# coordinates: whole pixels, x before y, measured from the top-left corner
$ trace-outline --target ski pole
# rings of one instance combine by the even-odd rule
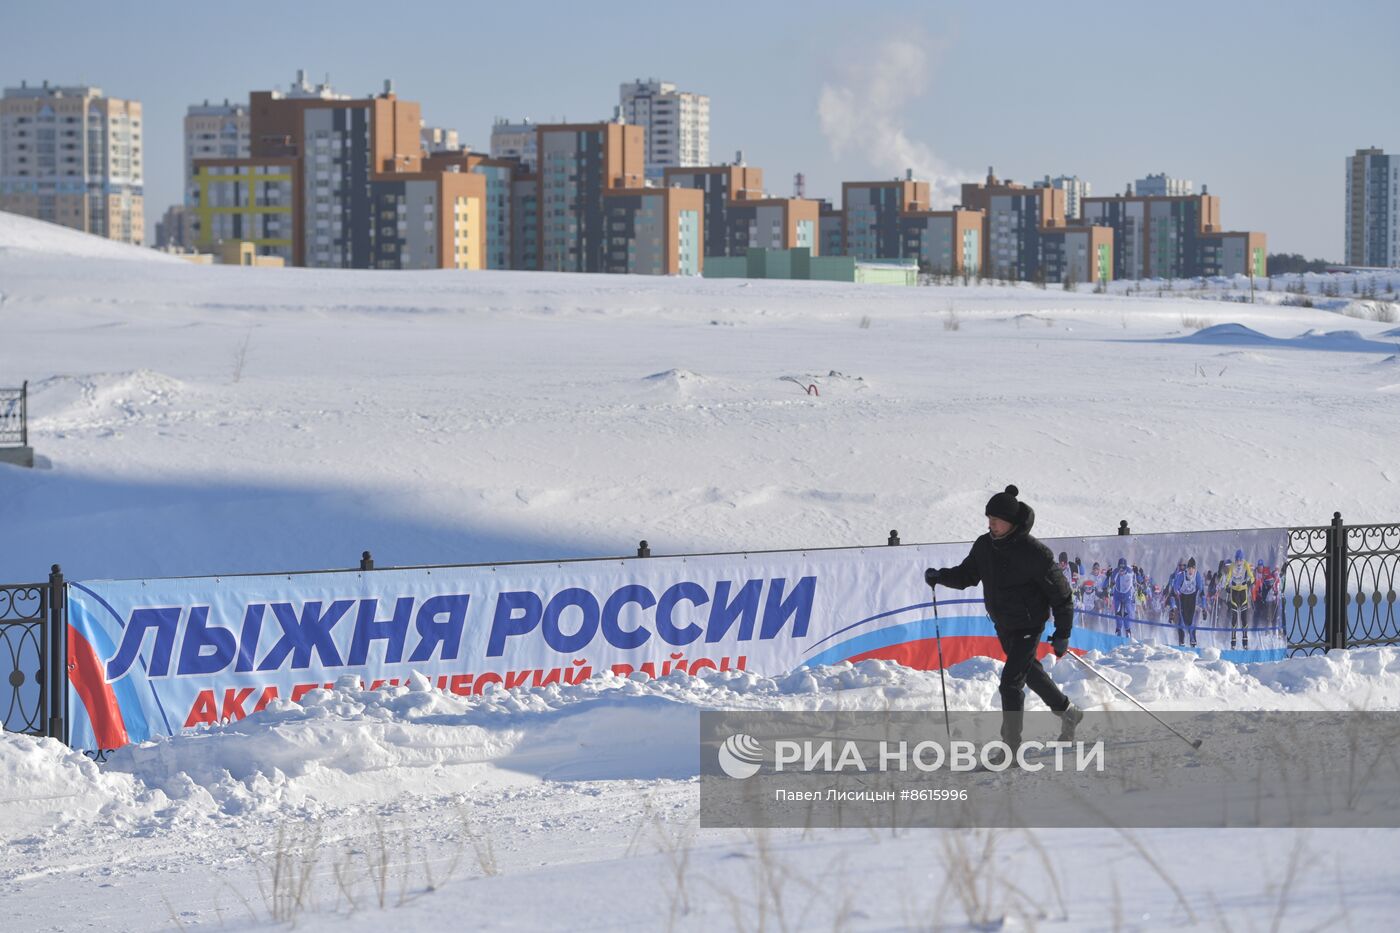
[[[1148,714],[1174,734],[1198,750],[1202,746],[1202,739],[1190,739],[1172,726],[1132,696],[1124,689],[1109,679],[1097,669],[1080,656],[1071,652],[1066,652],[1067,655],[1073,658],[1087,670],[1094,674],[1121,694],[1140,709]]]
[[[945,725],[950,742],[952,738],[949,713],[948,708],[943,654],[941,644],[941,634],[938,613],[938,606],[936,596],[936,584],[930,584],[932,595],[932,605],[934,614],[936,642],[938,654],[940,679]]]

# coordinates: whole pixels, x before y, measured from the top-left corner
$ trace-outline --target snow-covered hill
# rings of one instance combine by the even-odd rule
[[[68,257],[78,259],[114,259],[171,263],[181,261],[169,255],[92,235],[64,226],[34,219],[8,212],[0,211],[0,255],[13,253]],[[24,259],[22,255],[6,257],[11,261]]]
[[[0,385],[30,380],[31,439],[45,469],[4,471],[4,520],[28,533],[0,538],[0,568],[28,578],[59,562],[74,579],[353,566],[366,548],[384,565],[624,554],[646,537],[656,553],[875,543],[896,527],[906,541],[967,540],[980,531],[987,492],[1016,482],[1048,536],[1112,533],[1125,517],[1138,532],[1323,523],[1338,509],[1351,521],[1386,520],[1400,501],[1394,425],[1400,344],[1385,326],[1314,309],[986,286],[921,288],[514,273],[391,273],[229,268],[87,259],[8,250],[0,254]]]

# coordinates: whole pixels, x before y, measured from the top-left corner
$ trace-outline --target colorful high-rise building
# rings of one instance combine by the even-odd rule
[[[820,208],[817,201],[798,198],[770,198],[758,197],[729,202],[725,219],[726,245],[724,252],[716,254],[707,251],[707,255],[744,256],[750,247],[774,250],[808,249],[813,256],[821,255],[820,231]]]
[[[902,257],[901,214],[913,211],[927,211],[930,207],[929,182],[913,180],[911,171],[901,180],[866,182],[845,182],[842,186],[843,245],[840,254],[853,256],[859,260],[893,259]]]
[[[543,124],[538,126],[539,243],[538,254],[542,271],[603,272],[609,263],[609,230],[603,195],[612,190],[644,187],[644,132],[642,127],[613,122],[586,124]]]
[[[728,256],[731,242],[728,214],[729,205],[763,197],[763,177],[761,169],[743,164],[742,153],[738,153],[733,164],[713,166],[670,167],[664,170],[664,183],[666,187],[682,187],[702,191],[704,203],[704,253],[708,256]]]
[[[704,201],[702,193],[694,189],[633,187],[609,189],[603,193],[603,204],[607,227],[607,238],[601,272],[655,275],[701,275],[703,268],[702,232]]]
[[[1028,188],[1009,180],[999,180],[990,167],[984,183],[966,183],[962,185],[961,205],[963,209],[983,211],[985,218],[981,264],[984,276],[1025,281],[1043,279],[1041,239],[1043,229],[1065,227],[1065,191],[1051,187]]]
[[[283,256],[290,264],[324,268],[485,268],[490,259],[487,241],[487,179],[457,165],[431,166],[422,145],[420,105],[398,99],[388,81],[382,94],[358,100],[334,93],[327,84],[311,89],[301,72],[291,92],[259,91],[249,96],[249,156],[231,159],[196,159],[194,163],[200,248],[210,251],[232,240],[250,241],[259,254]]]
[[[136,246],[144,243],[143,138],[141,102],[106,96],[98,86],[50,86],[46,80],[42,85],[6,88],[0,102],[0,209],[48,221]]]
[[[985,216],[982,211],[954,209],[946,211],[911,211],[903,213],[900,218],[902,250],[900,256],[917,260],[924,269],[935,274],[976,276],[980,273],[982,257],[982,238]]]

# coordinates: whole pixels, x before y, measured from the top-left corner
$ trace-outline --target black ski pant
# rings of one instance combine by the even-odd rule
[[[1190,642],[1192,646],[1196,646],[1196,593],[1190,594],[1179,594],[1178,599],[1178,645],[1184,644],[1186,635],[1189,630]]]
[[[997,636],[1007,659],[1002,672],[999,689],[1003,713],[1002,739],[1015,750],[1020,743],[1024,704],[1024,690],[1027,685],[1054,711],[1061,712],[1070,706],[1070,701],[1054,683],[1035,655],[1044,629],[1007,630],[997,627]]]

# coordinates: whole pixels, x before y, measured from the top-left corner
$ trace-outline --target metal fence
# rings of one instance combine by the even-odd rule
[[[63,574],[56,564],[48,581],[40,583],[0,585],[0,664],[9,688],[8,699],[0,693],[0,707],[5,731],[64,739],[66,716],[66,623]]]
[[[27,380],[20,388],[0,388],[0,447],[28,447],[27,420]]]
[[[1400,578],[1400,523],[1347,526],[1337,512],[1329,525],[1289,528],[1288,554],[1282,572],[1283,623],[1290,655],[1308,655],[1335,649],[1380,645],[1400,645],[1400,617],[1396,608],[1397,582]],[[66,719],[66,607],[61,567],[54,565],[48,582],[0,585],[0,675],[8,676],[9,696],[0,691],[0,711],[6,731],[63,738]],[[362,554],[359,569],[366,572],[376,567],[369,551]],[[642,540],[635,556],[651,557],[651,548]],[[900,546],[898,531],[889,532],[888,546]],[[1120,535],[1132,534],[1125,520],[1116,531]]]
[[[1400,644],[1400,618],[1396,611],[1397,580],[1400,576],[1400,523],[1347,526],[1338,512],[1329,525],[1290,529],[1290,546],[1284,581],[1285,629],[1291,654],[1313,654],[1341,648]]]

